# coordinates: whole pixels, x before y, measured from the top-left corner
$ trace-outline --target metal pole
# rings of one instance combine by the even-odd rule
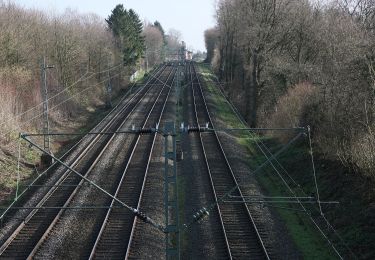
[[[178,110],[180,99],[180,66],[177,66],[177,75],[176,86],[177,102],[177,108]]]
[[[50,145],[49,126],[49,119],[48,96],[47,81],[47,77],[46,70],[50,68],[54,68],[54,66],[48,66],[46,63],[46,59],[44,55],[43,59],[43,63],[41,65],[41,92],[43,100],[43,125],[44,143],[44,147],[43,145],[44,150],[50,152]],[[41,163],[44,165],[50,165],[53,161],[52,157],[49,156],[45,154],[44,153],[41,157]]]
[[[48,104],[48,97],[46,69],[46,60],[44,56],[43,59],[43,63],[41,68],[42,76],[42,87],[41,89],[43,101],[43,126],[44,142],[44,150],[49,151],[50,151],[50,140],[49,131]]]
[[[180,254],[179,250],[180,246],[179,227],[178,195],[177,182],[176,148],[176,132],[174,122],[166,122],[163,135],[165,143],[164,144],[165,167],[164,174],[164,203],[165,207],[166,235],[165,241],[166,247],[166,260],[175,259],[180,259]],[[172,169],[170,172],[170,163],[172,163]],[[169,142],[172,141],[172,144]]]
[[[107,74],[108,78],[108,82],[106,88],[107,95],[106,102],[106,108],[112,108],[111,96],[112,88],[111,84],[110,69],[110,59],[108,59],[108,70]]]
[[[149,69],[149,64],[148,55],[147,46],[146,49],[146,73],[147,73]]]

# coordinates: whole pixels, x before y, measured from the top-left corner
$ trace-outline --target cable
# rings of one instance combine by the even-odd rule
[[[297,198],[297,200],[302,208],[309,216],[311,220],[322,235],[327,241],[338,256],[342,259],[344,259],[342,257],[333,244],[323,231],[312,217],[311,215],[299,200]],[[344,245],[355,258],[357,258],[354,253],[347,245],[343,239],[339,236],[337,232],[324,216],[322,212],[319,198],[318,197],[319,208],[323,218],[329,226],[334,232]],[[292,195],[296,197],[296,195],[285,180],[280,173],[273,164],[271,161],[270,163],[274,169],[278,174],[278,175],[292,194]],[[227,102],[235,113],[242,123],[242,124],[246,125],[245,121],[241,115],[239,114],[237,110],[230,101],[225,98]],[[314,161],[312,156],[313,169],[314,171],[315,183],[317,191],[318,193],[316,178]],[[267,159],[268,157],[260,146],[257,140],[255,138],[255,142],[258,147],[266,157]],[[217,80],[221,94],[222,94],[224,98],[225,96],[223,92],[220,87],[220,82]],[[312,149],[311,144],[311,138],[310,141],[310,149]],[[264,143],[261,140],[262,145],[266,147]],[[255,135],[251,131],[252,137]],[[289,174],[287,175],[293,180]],[[270,152],[268,148],[266,149]],[[279,161],[278,163],[281,165]],[[286,171],[284,167],[283,169]]]
[[[20,176],[20,168],[21,152],[21,139],[19,136],[18,148],[18,152],[17,169],[17,179],[16,188],[15,201],[19,200],[18,199],[19,188]]]
[[[68,87],[64,89],[55,95],[47,99],[47,101],[48,101],[53,98],[54,98],[59,95],[63,92],[72,87],[82,80],[82,77],[79,79],[71,85]],[[16,118],[21,116],[35,109],[43,104],[45,102],[42,102],[38,104],[21,113],[14,116]],[[0,126],[6,123],[7,122],[2,122],[4,123],[0,123]],[[10,121],[11,119],[7,120]],[[86,75],[85,73],[84,77]],[[11,118],[13,119],[15,118]]]
[[[115,77],[120,74],[121,74],[121,72],[109,77],[102,81],[94,85],[88,87],[80,91],[54,106],[49,109],[50,111],[63,104],[70,100],[76,96],[89,89],[93,87],[95,87],[103,83],[109,79],[111,78],[111,79]],[[20,126],[24,125],[37,118],[43,115],[45,113],[43,112],[39,114],[24,122],[23,122],[19,125],[18,125],[16,129],[21,129],[20,128]],[[10,133],[15,130],[15,129],[12,130],[7,132],[0,135],[0,136],[4,136]]]
[[[308,137],[309,141],[310,155],[312,164],[314,179],[315,187],[317,195],[317,200],[319,208],[321,215],[324,215],[322,211],[322,207],[321,207],[319,191],[317,181],[315,166],[313,154],[312,145],[311,136],[310,132],[311,130],[309,126],[308,127]]]
[[[65,88],[56,94],[51,97],[50,97],[46,100],[48,101],[60,95],[64,92],[76,85],[80,82],[84,80],[87,80],[98,74],[104,73],[115,69],[121,65],[123,64],[121,63],[116,65],[111,68],[101,71],[94,73],[93,73],[85,78],[85,76],[89,73],[88,71],[76,81],[69,86]],[[1,126],[12,120],[21,116],[37,108],[42,105],[46,101],[43,101],[38,104],[21,113],[14,116],[13,118],[9,119],[5,122],[0,123],[0,127]]]
[[[41,173],[38,173],[38,176],[28,185],[27,186],[18,197],[19,198],[23,195],[24,195],[27,190],[38,180],[43,176],[55,165],[56,165],[56,161],[55,163],[51,165],[51,166]],[[118,103],[112,110],[113,111],[118,108],[123,101],[124,101],[132,92],[133,87],[138,83],[135,83],[131,85],[130,90],[127,91]],[[5,211],[1,212],[0,219],[0,228],[4,220],[5,216],[9,210],[15,203],[15,201],[13,201],[8,207]],[[84,139],[80,139],[80,140],[61,156],[60,159],[64,158],[71,151]],[[150,81],[150,79],[148,79],[141,89],[137,90],[138,91],[139,91],[145,87]],[[38,172],[36,168],[35,167],[36,172]],[[118,75],[117,73],[114,77]],[[106,118],[108,115],[104,117]],[[101,122],[103,122],[103,118]],[[158,73],[158,70],[157,72],[154,73]]]
[[[335,228],[333,227],[325,216],[322,211],[321,205],[318,188],[317,184],[317,180],[315,170],[315,165],[313,155],[311,139],[310,134],[310,128],[308,128],[309,130],[309,140],[310,152],[311,156],[310,157],[312,161],[314,176],[317,194],[317,199],[319,206],[319,210],[321,214],[321,216],[326,223],[327,225],[339,239],[346,249],[351,253],[354,258],[358,258],[350,248],[346,242],[344,240],[339,234]],[[275,159],[275,160],[291,180],[295,183],[302,193],[306,195],[306,192],[302,189],[300,185],[295,182],[295,181],[277,159]],[[314,224],[317,225],[317,223],[312,219],[311,215],[307,212]],[[262,143],[270,154],[272,153],[268,150],[268,149],[263,142]],[[318,227],[319,231],[321,231],[320,227]]]
[[[316,179],[315,166],[313,157],[311,157],[312,162],[313,166],[314,175],[315,183],[317,191],[319,207],[319,210],[323,219],[324,219],[326,223],[332,230],[349,252],[356,258],[358,258],[357,257],[344,240],[338,233],[326,218],[322,212],[321,205],[318,192]],[[293,182],[302,192],[302,193],[306,194],[304,190],[301,187],[290,175],[287,171],[275,157],[275,160],[277,163],[287,175]],[[246,124],[243,118],[239,113],[237,110],[229,100],[227,100],[227,102],[232,108],[235,113],[243,124],[246,125]],[[326,239],[328,239],[324,233],[313,219],[310,214],[306,211],[308,215],[309,215],[311,220],[317,228]],[[271,156],[272,154],[268,148],[261,139],[259,141],[264,147]],[[328,240],[329,243],[333,248],[336,253],[338,253],[338,252],[331,242]],[[310,150],[312,156],[312,148],[310,135],[309,134],[310,144]],[[255,141],[257,145],[261,150],[264,155],[268,158],[267,156],[259,146],[257,142],[259,142],[255,139],[256,141]],[[219,85],[219,89],[222,95],[225,97],[222,90]],[[271,161],[270,162],[274,169],[279,173],[275,168]],[[217,79],[217,81],[220,86],[220,83]]]

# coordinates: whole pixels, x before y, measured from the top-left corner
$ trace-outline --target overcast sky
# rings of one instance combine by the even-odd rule
[[[142,20],[146,19],[151,22],[158,20],[162,25],[167,33],[170,28],[178,29],[183,34],[183,39],[187,42],[187,46],[190,46],[197,50],[205,51],[204,39],[203,34],[206,29],[215,25],[214,16],[214,0],[121,0],[33,0],[13,0],[23,7],[30,7],[43,10],[50,12],[55,12],[62,13],[67,7],[78,10],[81,13],[95,13],[106,19],[116,5],[122,3],[126,9],[134,9],[140,16]]]

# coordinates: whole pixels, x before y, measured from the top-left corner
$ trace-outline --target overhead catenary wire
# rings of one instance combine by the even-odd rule
[[[311,137],[311,130],[309,126],[308,127],[308,138],[309,140],[310,156],[312,164],[314,180],[315,187],[318,204],[321,216],[322,215],[324,215],[322,211],[321,203],[320,200],[319,189],[318,187],[316,173],[314,160],[313,153]]]
[[[158,229],[163,232],[166,232],[162,224],[161,224],[147,216],[138,209],[135,208],[129,205],[113,195],[102,187],[97,184],[96,183],[69,166],[69,165],[65,163],[61,160],[53,155],[53,154],[45,150],[37,144],[33,142],[22,134],[20,134],[20,137],[35,147],[40,151],[50,156],[70,171],[72,172],[91,185],[101,192],[108,196],[118,203],[123,207],[129,210],[134,214],[142,219],[143,221],[152,225]]]
[[[319,206],[319,210],[323,219],[333,232],[339,239],[346,249],[351,253],[353,257],[357,258],[357,257],[347,244],[338,233],[330,223],[323,213],[321,208],[320,199],[318,199]],[[331,246],[337,255],[342,259],[343,258],[331,241],[317,223],[312,217],[305,207],[300,202],[300,205],[305,213],[306,212],[315,226]],[[247,125],[245,120],[234,106],[229,100],[225,98],[226,101],[233,111],[241,121],[243,125]],[[282,179],[287,188],[291,191],[294,196],[296,196],[294,192],[289,185],[281,175],[271,161],[270,163],[273,168],[278,174]],[[268,157],[267,155],[260,146],[258,142],[259,142],[265,147],[268,152],[272,155],[272,154],[264,143],[260,140],[254,139],[257,146],[262,152],[267,159]],[[282,169],[286,172],[288,176],[302,191],[302,192],[306,194],[301,187],[290,175],[277,159],[275,157],[275,161],[282,167]],[[313,165],[314,177],[315,181],[314,181],[316,188],[318,194],[318,188],[316,178],[314,159],[315,158],[311,157]],[[219,87],[218,89],[223,97],[225,97],[222,88],[221,90],[221,85],[217,78],[216,79],[217,83]],[[311,138],[309,142],[310,147],[310,151],[311,155],[312,148],[311,143]],[[252,136],[254,134],[250,132]],[[310,139],[310,134],[309,137]]]
[[[86,78],[86,76],[89,72],[87,71],[86,73],[73,83],[67,87],[60,91],[54,95],[48,98],[47,101],[49,101],[55,98],[73,87],[82,81],[87,80],[98,74],[104,73],[115,69],[122,65],[122,63],[120,63],[108,69],[97,72],[93,72],[88,76]],[[20,113],[9,119],[4,122],[2,122],[1,121],[0,126],[5,124],[10,121],[22,116],[36,109],[42,105],[46,101],[43,101],[38,104],[30,108],[25,111]],[[44,113],[40,114],[43,115],[43,114]]]
[[[102,81],[96,84],[89,86],[78,92],[74,94],[68,98],[62,101],[49,109],[51,111],[63,104],[72,99],[78,95],[81,94],[89,89],[90,89],[104,83],[105,82],[109,79],[113,78],[121,74],[121,72],[106,78]],[[15,130],[20,129],[20,126],[22,126],[30,122],[43,115],[43,111],[35,116],[21,123],[15,128],[5,133],[2,133],[0,136],[4,136],[10,133]]]
[[[55,158],[55,164],[51,165],[49,168],[39,175],[38,176],[37,178],[33,180],[31,184],[27,186],[27,187],[22,193],[20,196],[23,195],[28,188],[36,185],[32,185],[37,182],[35,181],[38,179],[43,175],[48,172],[49,169],[58,162],[61,162],[62,158],[68,154],[73,148],[77,146],[77,145],[82,139],[71,148],[60,158]],[[162,229],[162,226],[158,224],[141,212],[137,210],[135,213],[138,216],[144,221],[158,227],[160,229]],[[119,107],[120,105],[126,98],[127,97],[133,93],[132,90],[133,86],[137,83],[133,83],[131,87],[124,95],[121,99],[120,102],[111,110],[113,111]],[[5,216],[11,207],[14,206],[14,202],[8,207],[7,207],[5,211],[1,213],[0,219],[1,223],[5,217]],[[137,92],[139,93],[140,90],[144,89],[147,84],[148,84],[150,80],[149,78],[145,85],[144,83],[142,88],[138,89]],[[19,136],[24,136],[26,137],[28,135],[21,135]],[[117,74],[112,77],[119,75]],[[100,122],[103,122],[104,118],[103,120]],[[88,134],[84,134],[85,136]],[[37,145],[36,146],[39,148]]]
[[[17,167],[17,172],[16,189],[15,200],[17,200],[19,195],[19,191],[20,175],[20,168],[21,152],[21,138],[19,138],[18,141],[18,150]]]
[[[28,189],[33,186],[34,182],[35,183],[51,169],[58,163],[56,162],[55,162],[40,174],[38,172],[38,176],[28,185],[26,187],[18,197],[18,198],[25,194]],[[124,95],[121,100],[112,110],[113,111],[119,107],[121,103],[121,101],[125,100],[126,97],[132,93],[132,90],[136,83],[133,83],[130,88]],[[9,209],[13,207],[16,201],[13,201],[7,208],[5,211],[1,212],[0,218],[0,222],[2,223]],[[77,145],[84,139],[80,139],[80,140],[61,156],[60,159],[61,159],[67,156],[73,149],[77,147]],[[105,119],[108,115],[105,118],[104,116]]]
[[[17,201],[19,196],[20,174],[20,170],[21,150],[21,141],[19,138],[18,147],[18,151],[17,170],[16,191],[15,197],[15,201]],[[80,94],[89,89],[105,82],[109,79],[107,77],[106,79],[100,82],[95,85],[90,86],[86,88],[72,96],[56,105],[49,110],[52,110],[64,103],[75,97],[75,96]],[[27,121],[22,123],[22,125],[23,125],[41,116],[43,113],[40,114]],[[121,73],[119,73],[114,75],[111,77],[115,77]],[[20,128],[18,125],[18,129]],[[3,134],[6,135],[7,133]],[[12,131],[8,132],[9,133]]]
[[[327,225],[339,239],[340,241],[345,247],[352,255],[355,258],[357,258],[356,254],[352,251],[345,241],[337,231],[330,223],[323,213],[322,211],[320,198],[318,197],[319,210],[321,214],[321,216],[326,223]],[[302,189],[301,185],[298,184],[291,176],[288,172],[276,158],[275,160],[276,162],[279,166],[284,172],[300,190],[303,194],[307,196],[306,192]],[[317,188],[317,186],[314,158],[310,156],[314,168],[314,172],[315,184]],[[268,148],[264,143],[260,140],[261,143],[270,155],[272,155],[271,151]],[[310,152],[312,155],[312,144],[310,139],[309,143],[310,147]],[[305,211],[304,209],[300,211],[306,212],[310,217],[312,221],[313,220],[310,213]],[[317,224],[314,220],[313,223],[317,225]],[[269,207],[272,205],[266,205]],[[279,207],[285,209],[287,208]],[[319,226],[318,229],[320,230]]]

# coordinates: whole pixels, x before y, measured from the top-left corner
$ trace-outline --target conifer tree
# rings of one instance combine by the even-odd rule
[[[144,39],[142,35],[142,31],[143,27],[138,15],[134,10],[130,9],[129,11],[125,9],[123,5],[119,4],[112,10],[112,14],[106,20],[109,28],[117,39],[119,47],[122,52],[124,65],[134,65],[143,54],[144,48]]]

